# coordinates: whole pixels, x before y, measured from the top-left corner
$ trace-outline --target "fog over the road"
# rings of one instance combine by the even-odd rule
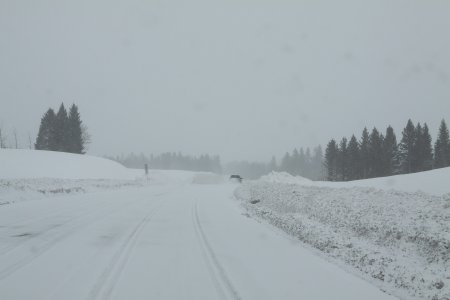
[[[206,152],[222,155],[224,160],[239,159],[268,160],[272,154],[279,156],[295,147],[323,145],[332,137],[338,138],[356,133],[359,137],[361,128],[377,126],[381,131],[390,123],[399,135],[408,118],[428,123],[434,138],[441,118],[450,118],[450,2],[446,1],[283,1],[229,1],[225,3],[212,1],[35,1],[0,1],[0,125],[10,134],[16,128],[24,145],[29,133],[34,137],[37,132],[41,116],[49,106],[56,108],[62,100],[69,104],[76,101],[93,137],[90,153],[115,155],[124,152],[147,152],[179,151],[195,154]]]

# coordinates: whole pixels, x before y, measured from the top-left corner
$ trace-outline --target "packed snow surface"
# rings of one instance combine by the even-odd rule
[[[92,162],[89,173],[82,168],[74,178],[51,179],[59,174],[68,175],[54,166],[45,171],[37,170],[39,163],[27,166],[34,177],[18,178],[23,170],[14,170],[15,178],[1,179],[0,197],[4,205],[0,205],[0,299],[16,300],[35,299],[190,299],[194,300],[231,299],[313,299],[380,300],[395,299],[369,283],[318,256],[298,241],[266,224],[258,222],[245,213],[233,196],[236,185],[225,183],[223,177],[210,174],[175,171],[153,171],[146,177],[130,180],[124,174],[137,172],[84,156],[80,159],[65,155],[59,162],[69,164],[76,160],[87,168],[82,159]],[[114,178],[105,179],[101,169],[103,163],[114,171]],[[42,154],[48,160],[58,160],[61,156]],[[18,154],[6,153],[11,158],[24,157],[23,153]],[[89,180],[90,172],[94,172],[97,176]],[[9,162],[17,166],[24,167],[17,162]]]
[[[236,191],[236,196],[240,199],[250,215],[265,220],[307,244],[332,261],[342,265],[350,270],[403,299],[450,299],[450,193],[450,184],[442,185],[444,181],[450,182],[450,168],[418,174],[395,176],[396,185],[387,185],[384,178],[345,183],[314,182],[285,174],[274,173],[253,182],[247,182]],[[433,194],[422,192],[406,192],[415,190],[433,192]]]
[[[297,242],[246,216],[232,198],[235,186],[230,184],[177,184],[153,185],[136,189],[128,189],[81,194],[69,196],[64,195],[0,206],[0,299],[135,299],[206,299],[371,299],[375,300],[394,299],[368,283],[346,272],[312,253]]]

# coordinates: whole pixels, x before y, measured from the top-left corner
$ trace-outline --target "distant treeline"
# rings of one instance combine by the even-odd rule
[[[278,164],[274,156],[269,163],[263,163],[242,161],[234,162],[225,165],[224,169],[227,174],[239,174],[245,178],[256,179],[273,171],[280,172],[286,172],[295,176],[300,176],[314,180],[318,180],[323,179],[323,155],[321,145],[313,149],[312,154],[310,148],[302,149],[304,148],[294,149],[292,153],[286,153],[282,159],[280,164]]]
[[[365,127],[359,140],[353,135],[349,140],[345,137],[338,143],[333,138],[328,144],[325,153],[325,165],[328,181],[345,181],[412,173],[450,166],[450,149],[449,132],[446,123],[442,119],[437,138],[433,151],[432,141],[427,123],[422,126],[419,122],[416,126],[409,119],[402,133],[402,138],[399,144],[392,126],[388,127],[384,135],[374,128],[370,134]]]
[[[280,165],[276,170],[286,172],[292,175],[296,176],[300,176],[314,180],[318,180],[323,179],[323,151],[321,146],[316,146],[312,151],[307,147],[305,151],[302,147],[300,150],[294,149],[293,154],[286,153],[283,158]]]
[[[147,156],[143,154],[137,155],[133,153],[125,156],[124,155],[116,157],[107,157],[120,163],[129,168],[142,168],[146,164],[152,169],[175,170],[187,170],[192,171],[222,173],[222,168],[219,156],[212,156],[205,154],[198,156],[194,156],[184,155],[180,153],[174,153],[168,152],[158,155],[153,155]]]
[[[308,147],[305,152],[302,148],[299,150],[295,149],[292,154],[286,153],[279,166],[274,156],[269,163],[258,162],[236,161],[222,165],[220,157],[217,155],[204,154],[199,156],[184,155],[180,153],[173,153],[169,152],[158,155],[131,154],[114,157],[106,157],[120,163],[129,168],[143,168],[146,163],[150,169],[181,170],[212,172],[222,174],[238,174],[247,179],[256,179],[273,171],[280,171],[287,172],[293,175],[300,175],[315,180],[323,178],[322,172],[323,168],[322,150],[320,146],[313,149],[313,155]]]

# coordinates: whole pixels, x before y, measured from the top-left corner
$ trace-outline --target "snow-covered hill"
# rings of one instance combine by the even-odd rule
[[[222,177],[211,173],[176,170],[149,170],[149,175],[145,176],[143,169],[129,169],[114,161],[99,157],[58,152],[14,149],[0,149],[0,180],[26,180],[30,181],[34,180],[38,180],[42,183],[42,179],[56,179],[60,182],[64,181],[79,180],[145,180],[154,184],[179,183],[204,183],[219,182],[224,181]]]
[[[293,177],[284,173],[272,173],[257,181],[244,183],[235,193],[250,215],[265,220],[314,248],[330,259],[342,265],[370,281],[404,299],[450,299],[450,193],[450,168],[428,172],[344,183],[315,182],[299,177]]]
[[[57,152],[30,150],[4,149],[0,149],[0,179],[16,179],[45,178],[72,179],[109,179],[132,180],[139,176],[143,176],[143,171],[138,172],[128,169],[117,163],[107,159],[85,155],[81,155]]]
[[[0,149],[0,205],[10,204],[27,200],[35,200],[50,196],[65,194],[71,194],[128,188],[137,188],[150,185],[185,184],[202,181],[196,177],[206,178],[213,175],[206,173],[198,173],[182,171],[150,170],[149,175],[145,177],[144,170],[128,169],[117,163],[107,159],[85,155],[79,155],[57,152],[8,149]]]

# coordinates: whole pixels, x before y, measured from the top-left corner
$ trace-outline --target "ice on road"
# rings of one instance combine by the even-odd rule
[[[90,193],[81,195],[48,198],[37,201],[26,201],[0,207],[0,299],[16,300],[39,299],[134,299],[292,299],[395,299],[366,282],[325,261],[295,241],[266,224],[262,224],[246,216],[232,196],[235,186],[226,184],[213,185],[174,184],[107,192]]]

